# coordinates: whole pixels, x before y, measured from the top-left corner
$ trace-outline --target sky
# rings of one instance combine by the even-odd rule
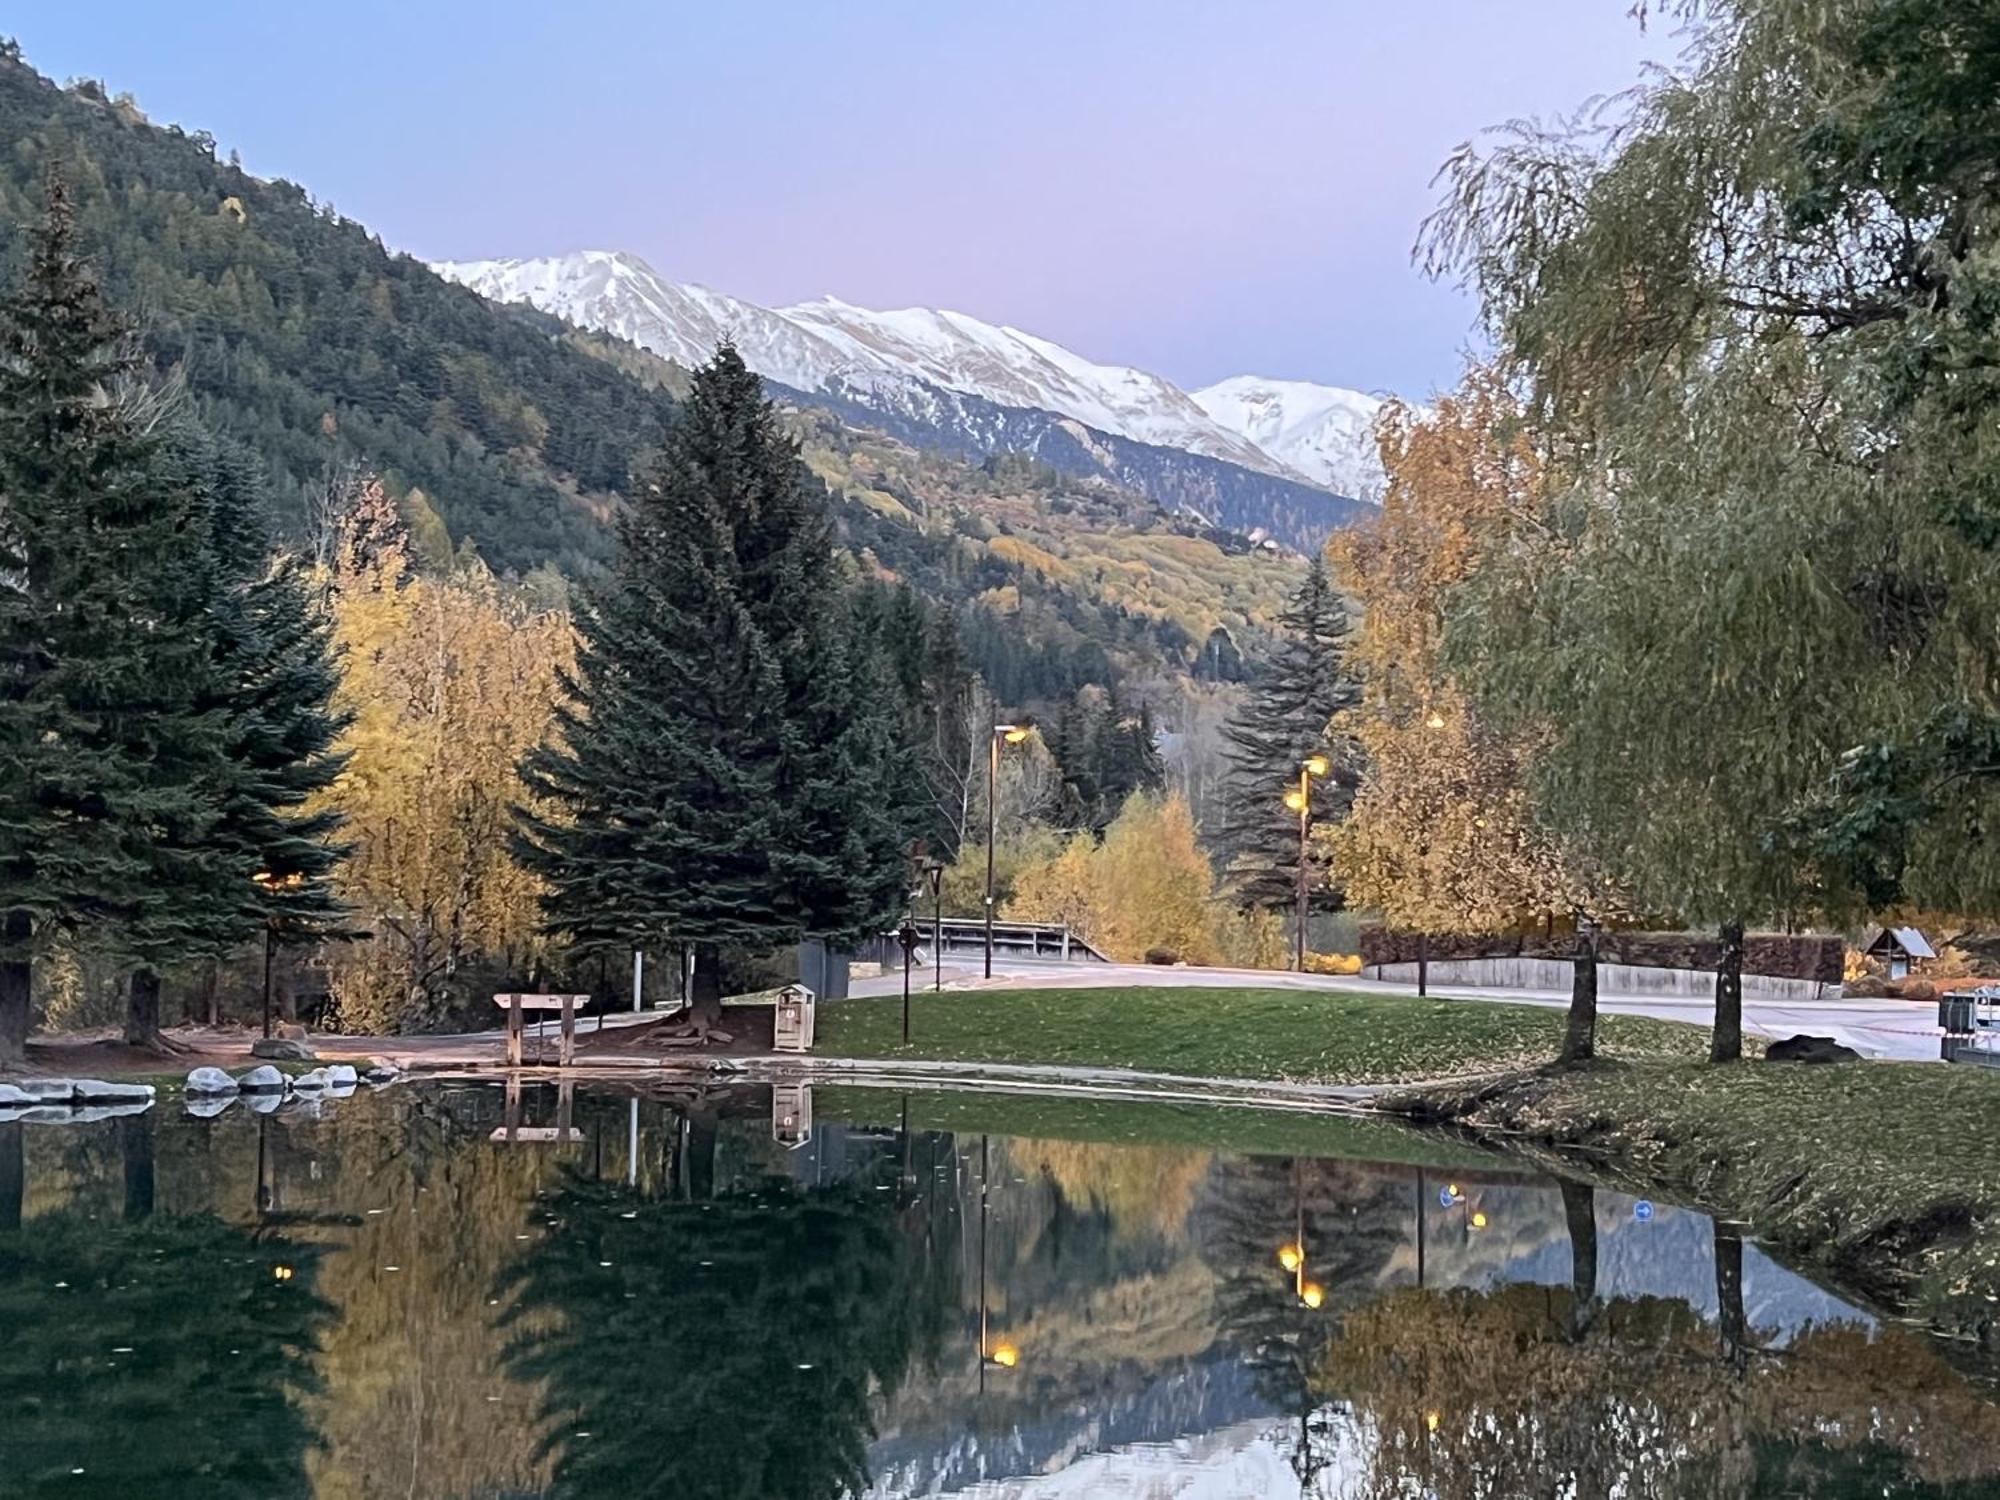
[[[1476,336],[1473,305],[1460,289],[1425,281],[1410,259],[1438,166],[1459,142],[1512,118],[1556,115],[1636,82],[1646,60],[1670,57],[1672,37],[1642,31],[1619,0],[760,0],[436,3],[432,0],[351,0],[337,7],[216,0],[194,9],[138,0],[19,0],[0,23],[41,71],[62,80],[86,75],[133,94],[152,119],[210,131],[259,175],[289,177],[399,248],[431,260],[523,256],[599,247],[637,252],[664,275],[777,306],[828,293],[867,307],[941,306],[1030,330],[1094,359],[1152,369],[1188,389],[1243,372],[1422,397],[1453,382]]]

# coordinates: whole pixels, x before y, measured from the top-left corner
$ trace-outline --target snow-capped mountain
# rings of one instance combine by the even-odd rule
[[[1192,400],[1220,425],[1243,436],[1294,471],[1337,492],[1372,502],[1379,501],[1384,480],[1373,432],[1374,420],[1385,403],[1384,398],[1315,383],[1237,376],[1193,392]]]
[[[1011,407],[1051,411],[1112,435],[1214,457],[1250,468],[1301,478],[1243,434],[1217,421],[1169,381],[1136,369],[1094,363],[1044,339],[958,313],[914,308],[877,313],[830,297],[773,310],[699,286],[668,282],[636,255],[592,250],[555,258],[439,263],[433,269],[497,301],[521,301],[688,365],[703,363],[726,334],[757,373],[802,392],[871,390],[908,398],[895,388],[911,380]]]
[[[1130,367],[1095,363],[1044,338],[955,312],[917,309],[877,312],[829,297],[774,310],[697,285],[668,282],[636,255],[592,249],[559,257],[438,263],[434,269],[496,301],[523,302],[690,366],[704,361],[726,335],[758,374],[803,393],[827,393],[908,419],[939,420],[941,391],[1010,410],[1052,413],[1103,434],[1201,456],[1347,496],[1375,497],[1381,482],[1367,430],[1379,399],[1332,387],[1240,377],[1191,395],[1161,377]]]

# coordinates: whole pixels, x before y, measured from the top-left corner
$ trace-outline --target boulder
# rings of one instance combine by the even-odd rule
[[[329,1081],[326,1069],[315,1069],[295,1076],[290,1080],[293,1091],[301,1093],[316,1093],[328,1087]]]
[[[356,1070],[350,1064],[332,1064],[321,1071],[326,1074],[328,1087],[335,1089],[352,1089],[359,1082]]]
[[[197,1067],[188,1074],[184,1091],[190,1095],[234,1095],[238,1090],[237,1081],[224,1071],[215,1067]]]
[[[37,1104],[66,1103],[75,1097],[76,1084],[73,1080],[60,1078],[46,1079],[19,1079],[13,1085]]]
[[[235,1104],[237,1096],[233,1091],[226,1094],[189,1094],[185,1100],[185,1110],[188,1115],[205,1119],[217,1116]]]
[[[391,1060],[381,1057],[371,1057],[367,1066],[361,1073],[362,1080],[371,1085],[378,1086],[392,1082],[402,1074],[402,1070]]]
[[[246,1091],[242,1096],[246,1108],[260,1115],[270,1114],[279,1109],[290,1096],[283,1089],[252,1092]]]
[[[1827,1064],[1862,1060],[1859,1053],[1829,1037],[1806,1034],[1798,1034],[1772,1043],[1766,1048],[1765,1059],[1770,1062],[1792,1062],[1812,1064]]]
[[[72,1098],[77,1104],[150,1103],[156,1095],[156,1088],[152,1084],[121,1080],[108,1081],[88,1079],[75,1080]]]
[[[274,1037],[257,1039],[252,1045],[250,1055],[254,1058],[275,1061],[294,1061],[307,1062],[316,1061],[316,1054],[302,1038]]]
[[[11,1083],[0,1082],[0,1108],[29,1105],[36,1102],[35,1097],[24,1090]]]
[[[283,1096],[288,1087],[286,1078],[277,1068],[267,1065],[251,1069],[236,1079],[237,1089],[246,1094]]]

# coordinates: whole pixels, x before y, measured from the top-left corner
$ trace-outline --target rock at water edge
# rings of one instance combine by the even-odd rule
[[[185,1086],[185,1092],[190,1095],[222,1095],[233,1094],[238,1091],[238,1082],[221,1068],[209,1066],[195,1068],[188,1075]]]
[[[271,1094],[282,1095],[288,1086],[284,1075],[275,1067],[267,1065],[251,1069],[236,1079],[236,1085],[242,1092],[250,1094]]]

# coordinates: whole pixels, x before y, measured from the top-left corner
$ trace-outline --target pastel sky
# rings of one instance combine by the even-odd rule
[[[1038,332],[1095,359],[1138,365],[1192,387],[1240,372],[1420,395],[1453,380],[1472,335],[1472,307],[1459,291],[1423,281],[1409,257],[1440,161],[1467,136],[1513,117],[1559,113],[1636,81],[1645,59],[1671,56],[1672,37],[1642,33],[1620,0],[758,0],[429,3],[425,0],[349,0],[338,6],[216,0],[193,9],[137,0],[17,0],[1,24],[42,72],[132,91],[152,118],[210,130],[256,173],[290,177],[402,248],[430,259],[530,255],[593,247],[635,250],[665,274],[771,304],[831,293],[866,306],[940,305]]]

